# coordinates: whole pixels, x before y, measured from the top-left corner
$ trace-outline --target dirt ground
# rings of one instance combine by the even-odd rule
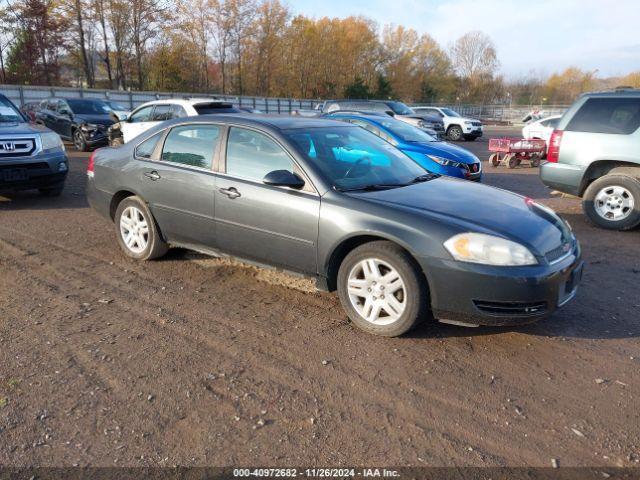
[[[400,339],[375,338],[352,327],[333,294],[315,292],[308,281],[177,250],[160,261],[141,264],[127,259],[116,244],[114,226],[89,209],[83,192],[87,155],[70,150],[72,169],[62,198],[48,199],[31,192],[0,196],[0,466],[158,466],[185,465],[322,466],[362,465],[367,466],[551,466],[552,458],[561,466],[638,466],[640,461],[639,381],[640,353],[640,231],[621,233],[595,229],[583,218],[578,199],[552,198],[537,177],[537,168],[494,169],[485,163],[485,183],[512,190],[549,204],[570,222],[583,246],[586,265],[582,287],[575,300],[547,321],[518,329],[457,327],[431,323]],[[465,145],[487,160],[487,138]]]

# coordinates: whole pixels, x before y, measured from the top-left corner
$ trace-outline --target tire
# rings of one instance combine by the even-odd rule
[[[61,195],[63,191],[64,187],[64,183],[60,185],[40,188],[38,190],[41,195],[47,197],[57,197]]]
[[[611,174],[600,178],[591,183],[583,195],[583,210],[590,221],[601,228],[613,230],[629,230],[640,224],[640,180],[629,176]]]
[[[507,158],[504,159],[507,160],[507,164],[509,169],[513,169],[517,167],[519,165],[520,161],[513,155],[508,155]]]
[[[74,146],[78,151],[85,152],[89,151],[86,141],[85,137],[80,128],[77,128],[73,133],[73,142]]]
[[[116,137],[110,141],[110,146],[113,147],[117,147],[125,144],[122,137]]]
[[[338,296],[345,311],[353,323],[361,329],[372,334],[390,337],[402,335],[413,328],[428,315],[428,287],[425,279],[412,257],[400,247],[389,241],[375,241],[357,247],[346,256],[339,268],[337,283]],[[364,317],[368,310],[371,319]],[[391,294],[387,293],[393,288],[397,288]],[[358,296],[354,291],[363,293]],[[365,273],[365,268],[371,273]]]
[[[530,160],[530,164],[532,168],[536,168],[539,167],[540,163],[540,158],[538,157],[534,157]]]
[[[489,161],[493,167],[497,167],[499,166],[501,161],[498,153],[494,153],[489,157]]]
[[[151,260],[162,257],[168,250],[169,246],[162,238],[160,231],[152,215],[144,201],[136,196],[130,196],[121,201],[116,210],[114,219],[117,239],[120,246],[126,255],[137,260]],[[127,233],[133,230],[131,237],[128,237]],[[125,238],[131,238],[128,244]],[[130,222],[135,218],[135,223]],[[142,227],[146,224],[146,228]]]
[[[447,134],[448,138],[453,141],[458,141],[462,139],[463,137],[463,132],[460,126],[456,125],[453,125],[448,129]]]

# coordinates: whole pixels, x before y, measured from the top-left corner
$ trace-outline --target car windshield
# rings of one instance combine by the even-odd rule
[[[25,122],[22,116],[10,102],[7,98],[0,98],[0,123],[16,123]]]
[[[110,101],[106,102],[105,102],[109,108],[115,111],[124,111],[128,110],[127,108],[120,104],[116,102]]]
[[[388,102],[387,105],[392,109],[395,114],[402,115],[414,115],[415,113],[412,109],[403,103],[401,102]]]
[[[70,99],[66,101],[74,114],[107,114],[112,111],[112,108],[105,102],[101,100],[86,100]]]
[[[444,109],[441,109],[444,114],[451,117],[461,117],[461,115],[456,112],[452,110],[447,108],[442,108]]]
[[[393,134],[399,137],[404,141],[409,142],[434,142],[438,140],[424,131],[416,127],[401,121],[395,120],[390,118],[378,120],[381,125]]]
[[[337,190],[354,190],[374,188],[389,188],[406,185],[429,173],[399,150],[375,135],[359,127],[346,126],[344,127],[322,127],[305,130],[297,129],[283,132],[296,147],[324,176]]]

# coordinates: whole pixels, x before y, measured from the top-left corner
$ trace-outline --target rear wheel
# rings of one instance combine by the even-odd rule
[[[377,241],[362,245],[349,253],[342,262],[338,275],[338,294],[342,304],[350,319],[360,328],[372,334],[391,337],[402,335],[414,327],[428,314],[428,288],[422,274],[408,253],[393,243],[385,241]]]
[[[627,230],[636,227],[640,222],[640,180],[624,175],[606,175],[590,184],[583,195],[583,209],[588,218],[595,224],[602,228],[616,230]]]
[[[456,141],[460,140],[463,136],[463,132],[460,126],[454,125],[448,129],[447,134],[450,140],[455,141]]]
[[[494,153],[489,157],[489,161],[492,165],[494,167],[498,167],[500,163],[500,158],[498,153]]]
[[[168,245],[162,238],[156,223],[146,204],[138,196],[132,196],[124,199],[118,206],[115,216],[116,233],[118,242],[126,255],[138,260],[151,260],[162,256],[168,251]]]
[[[512,169],[516,168],[519,164],[521,162],[513,155],[508,155],[506,159],[504,160],[507,160],[508,168]]]
[[[535,168],[539,166],[540,162],[540,158],[538,157],[533,157],[530,161],[530,163],[531,167]]]

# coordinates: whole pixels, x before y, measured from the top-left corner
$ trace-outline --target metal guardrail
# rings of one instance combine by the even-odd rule
[[[116,101],[132,110],[141,104],[150,101],[162,99],[200,97],[227,101],[238,107],[247,107],[267,113],[288,114],[297,110],[313,110],[323,101],[319,100],[307,100],[287,98],[221,95],[213,94],[201,94],[185,92],[164,92],[109,90],[55,87],[8,85],[0,85],[0,93],[5,95],[18,105],[22,105],[29,102],[38,102],[49,97],[74,98],[91,98]],[[523,117],[536,108],[544,112],[545,116],[562,114],[569,107],[565,105],[534,106],[450,104],[417,104],[413,106],[429,106],[448,107],[464,116],[478,118],[484,121],[503,123],[520,123]]]
[[[510,105],[506,104],[494,105],[449,104],[415,104],[414,107],[425,106],[436,106],[442,108],[449,108],[459,113],[463,116],[477,118],[485,122],[514,123],[521,123],[523,118],[532,111],[538,109],[544,116],[561,115],[569,108],[569,105]]]
[[[260,110],[266,113],[282,113],[287,114],[297,110],[312,110],[321,102],[317,100],[304,100],[285,98],[197,94],[185,92],[167,92],[133,91],[89,89],[58,87],[26,86],[12,85],[0,85],[0,92],[6,96],[19,106],[29,102],[38,102],[44,99],[53,97],[70,98],[89,98],[115,101],[132,110],[143,103],[154,100],[176,98],[208,98],[228,101],[239,107],[247,107]]]

